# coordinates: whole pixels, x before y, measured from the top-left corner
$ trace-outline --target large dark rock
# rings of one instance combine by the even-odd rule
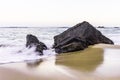
[[[90,45],[91,45],[99,43],[112,44],[114,44],[113,41],[103,35],[102,34],[102,33],[95,28],[90,24],[88,22],[84,21],[84,22],[78,24],[72,27],[60,34],[54,37],[54,44],[53,48],[55,48],[55,52],[60,53],[70,52],[75,51],[82,50],[86,48]]]
[[[46,50],[47,48],[47,46],[43,43],[38,40],[36,36],[29,34],[28,34],[26,38],[27,42],[26,43],[26,47],[31,48],[32,47],[36,47],[36,50],[35,51],[40,53],[40,55],[43,55],[43,50]]]

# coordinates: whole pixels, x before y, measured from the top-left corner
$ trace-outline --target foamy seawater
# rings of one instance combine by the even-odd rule
[[[0,47],[1,45],[0,50],[0,63],[18,62],[30,60],[33,60],[42,58],[46,58],[50,56],[54,56],[55,54],[54,50],[52,49],[51,48],[53,44],[53,36],[62,32],[66,29],[63,28],[0,28]],[[38,37],[38,39],[46,44],[49,49],[50,50],[47,50],[43,51],[44,55],[43,56],[39,56],[38,57],[37,52],[35,52],[35,48],[34,47],[30,49],[28,49],[25,47],[26,41],[26,35],[28,34],[32,34]]]
[[[38,28],[0,28],[0,47],[1,45],[0,50],[0,63],[1,63],[18,62],[37,59],[48,57],[50,56],[54,56],[56,54],[53,49],[51,49],[52,46],[54,42],[53,37],[58,34],[64,31],[69,28],[59,28],[55,27],[49,28],[51,27],[47,28],[40,28],[36,27]],[[28,49],[25,47],[26,41],[26,35],[28,34],[32,34],[38,37],[39,40],[43,42],[48,46],[49,50],[45,50],[43,56],[38,56],[36,52],[34,52],[35,49],[34,48]],[[120,45],[120,28],[99,28],[99,29],[104,35],[113,40],[115,44]]]

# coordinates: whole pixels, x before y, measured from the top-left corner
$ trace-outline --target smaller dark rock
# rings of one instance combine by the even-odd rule
[[[98,28],[106,28],[103,26],[98,26]]]
[[[27,42],[26,43],[26,47],[31,48],[32,47],[36,47],[36,50],[35,51],[40,53],[40,55],[43,55],[43,50],[46,50],[47,48],[47,46],[43,43],[38,40],[37,37],[31,34],[28,34],[26,38]]]
[[[113,27],[116,28],[120,28],[118,27]]]

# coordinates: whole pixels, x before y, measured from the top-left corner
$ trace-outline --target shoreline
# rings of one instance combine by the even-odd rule
[[[46,60],[27,63],[25,62],[15,63],[1,64],[0,67],[0,79],[3,80],[41,80],[62,80],[60,79],[67,80],[95,80],[93,79],[100,80],[100,79],[107,80],[120,80],[120,76],[114,77],[105,77],[101,75],[97,74],[99,73],[94,73],[99,66],[103,63],[104,59],[104,49],[108,48],[111,49],[120,49],[120,46],[118,45],[112,45],[102,44],[98,44],[96,45],[90,46],[86,49],[82,51],[72,52],[70,53],[57,55],[55,59],[55,57],[52,57]]]
[[[116,45],[108,44],[96,44],[92,46],[89,47],[96,48],[107,48],[116,49],[120,49],[120,45]]]

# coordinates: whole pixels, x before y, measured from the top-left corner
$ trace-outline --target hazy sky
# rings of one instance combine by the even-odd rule
[[[88,21],[92,24],[96,26],[100,25],[109,26],[120,26],[120,0],[0,0],[0,26],[38,26],[42,27],[43,26],[72,26],[76,24],[77,23],[84,21]]]

